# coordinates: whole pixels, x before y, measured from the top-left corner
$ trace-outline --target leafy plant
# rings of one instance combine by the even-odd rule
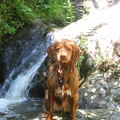
[[[16,33],[17,29],[21,28],[27,23],[32,20],[31,17],[32,19],[32,14],[31,9],[24,5],[21,0],[2,0],[4,1],[0,3],[0,49],[1,51],[1,46],[5,43],[9,41],[10,37],[7,37],[13,35]]]
[[[80,67],[83,59],[84,60],[85,59],[84,56],[80,56],[80,59],[79,57],[78,61],[76,65],[78,70],[78,73],[80,73]]]
[[[86,46],[85,42],[87,41],[86,37],[83,35],[82,35],[78,38],[79,44],[78,46],[82,49],[84,49],[85,45]]]
[[[34,3],[36,3],[36,4],[34,8],[35,11],[39,13],[40,17],[41,18],[45,21],[49,22],[47,23],[53,22],[59,25],[60,27],[60,25],[62,26],[67,24],[71,22],[73,22],[74,18],[73,20],[74,17],[73,8],[72,2],[69,0],[49,0],[51,1],[47,0],[40,0]]]
[[[86,36],[81,35],[78,40],[79,45],[77,46],[79,46],[81,50],[83,50],[86,44],[84,43],[88,40],[84,37]],[[85,59],[83,55],[82,54],[78,60],[76,65],[78,69],[78,73],[80,73],[80,68],[83,60]]]
[[[98,69],[99,69],[101,73],[107,73],[111,75],[108,77],[113,78],[115,78],[113,79],[119,78],[120,74],[120,68],[118,67],[119,63],[120,62],[115,62],[111,60],[112,61],[104,61],[99,64]]]

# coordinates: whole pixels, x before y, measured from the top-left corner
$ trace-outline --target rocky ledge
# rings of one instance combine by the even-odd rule
[[[81,87],[79,90],[79,108],[77,112],[76,113],[76,120],[120,120],[120,105],[119,107],[120,101],[120,78],[118,79],[112,79],[110,80],[106,79],[105,74],[100,74],[100,73],[98,70],[91,75]],[[69,118],[67,114],[62,115],[56,114],[54,114],[54,120],[58,119],[61,120],[69,120]],[[35,118],[40,118],[41,120],[41,116],[42,114]]]

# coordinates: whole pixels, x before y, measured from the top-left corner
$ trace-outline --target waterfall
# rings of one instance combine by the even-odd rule
[[[50,39],[48,34],[47,37],[45,39],[37,41],[39,42],[37,43],[36,43],[35,47],[31,48],[32,50],[27,52],[29,52],[29,53],[22,61],[20,65],[13,69],[12,71],[8,77],[5,81],[1,89],[0,90],[1,91],[0,94],[0,112],[4,109],[6,110],[8,105],[13,104],[17,102],[21,102],[27,100],[29,92],[30,87],[32,86],[32,82],[33,78],[36,74],[39,68],[44,61],[47,55],[46,50],[45,52],[46,48],[50,45]],[[5,89],[9,87],[9,89],[7,90]]]
[[[39,67],[40,67],[46,56],[46,53],[43,57],[38,60],[39,61],[24,73],[19,74],[15,80],[13,81],[12,82],[8,91],[5,96],[5,98],[10,100],[13,101],[17,101],[21,100],[19,101],[26,99],[26,97],[29,95],[26,95],[26,91],[28,87],[31,83],[31,82],[37,71]]]

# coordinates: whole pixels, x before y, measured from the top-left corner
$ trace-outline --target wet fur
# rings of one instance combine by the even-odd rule
[[[56,111],[60,111],[62,115],[62,112],[69,112],[70,114],[70,118],[71,120],[75,120],[75,113],[78,108],[78,99],[79,101],[78,88],[79,83],[78,72],[76,66],[76,62],[79,58],[82,52],[78,46],[71,41],[70,40],[62,39],[58,41],[57,41],[53,44],[49,46],[47,50],[46,50],[50,59],[52,60],[52,64],[49,70],[49,73],[47,83],[47,88],[45,96],[45,104],[46,110],[48,115],[47,120],[52,120],[53,118],[53,112]],[[62,80],[62,86],[60,87],[58,80],[60,76]],[[61,47],[59,50],[59,46]],[[59,57],[58,55],[59,53]]]

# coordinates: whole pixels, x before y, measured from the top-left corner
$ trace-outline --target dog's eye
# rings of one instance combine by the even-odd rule
[[[60,50],[60,48],[57,48],[57,50]]]
[[[68,48],[68,50],[71,50],[71,48]]]

